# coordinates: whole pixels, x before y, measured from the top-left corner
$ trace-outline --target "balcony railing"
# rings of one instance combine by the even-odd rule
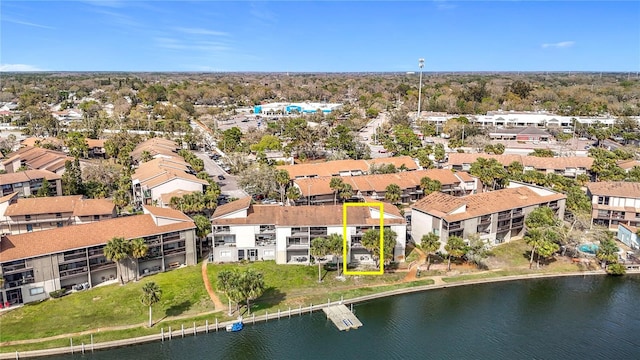
[[[185,252],[185,248],[183,247],[179,248],[168,249],[164,250],[164,254],[167,255],[179,253]]]
[[[498,220],[503,220],[510,219],[511,217],[511,213],[500,213],[498,216]]]
[[[463,224],[458,222],[456,223],[450,223],[448,229],[449,231],[453,231],[460,230],[463,228],[462,225]]]
[[[7,266],[6,265],[2,267],[3,273],[5,274],[17,271],[23,271],[24,269],[28,269],[24,263],[20,264],[18,264]]]
[[[88,267],[81,267],[83,268],[78,268],[61,271],[60,272],[60,277],[61,279],[64,278],[80,274],[83,274],[88,272]]]
[[[491,223],[491,216],[482,216],[479,223],[483,225],[485,225]]]
[[[524,222],[522,221],[518,221],[520,222],[515,222],[512,224],[512,228],[522,228],[524,226]]]
[[[23,285],[28,284],[36,282],[35,281],[33,277],[25,277],[25,278],[17,280],[11,281],[7,281],[5,284],[5,289],[22,286]]]
[[[109,261],[110,262],[106,262],[94,264],[90,264],[90,269],[93,270],[97,270],[111,268],[116,266],[116,263]]]
[[[510,230],[511,227],[510,224],[506,224],[508,225],[502,225],[497,227],[497,231],[503,231]]]

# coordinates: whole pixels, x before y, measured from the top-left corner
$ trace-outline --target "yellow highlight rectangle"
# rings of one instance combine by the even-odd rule
[[[380,275],[384,274],[384,221],[383,217],[384,211],[383,212],[384,204],[380,202],[376,203],[343,203],[343,267],[345,275]],[[380,268],[378,271],[349,271],[347,264],[347,239],[348,241],[347,232],[347,211],[348,207],[379,207],[380,215],[380,256],[379,260]]]

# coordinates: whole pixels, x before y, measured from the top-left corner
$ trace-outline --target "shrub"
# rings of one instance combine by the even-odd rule
[[[612,263],[614,264],[609,264],[606,269],[606,270],[609,275],[618,276],[624,275],[626,272],[626,270],[624,266],[618,263]]]
[[[64,289],[59,289],[61,290],[56,290],[49,293],[49,296],[52,298],[59,298],[65,295],[66,290]]]

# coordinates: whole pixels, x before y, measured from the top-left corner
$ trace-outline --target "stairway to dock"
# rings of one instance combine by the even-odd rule
[[[340,331],[343,331],[353,329],[357,329],[363,325],[361,321],[344,305],[341,304],[323,308],[323,310],[327,316],[335,325]]]

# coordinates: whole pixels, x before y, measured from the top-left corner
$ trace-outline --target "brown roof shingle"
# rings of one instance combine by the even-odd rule
[[[34,180],[46,178],[49,181],[61,179],[61,176],[50,171],[44,170],[26,170],[21,172],[12,173],[0,174],[0,184],[13,184],[21,182],[27,182],[30,180]]]
[[[634,182],[594,182],[586,184],[590,193],[597,196],[611,196],[627,198],[640,198],[640,183]]]
[[[30,215],[60,213],[72,213],[76,216],[83,216],[111,214],[115,208],[115,204],[111,201],[106,199],[83,199],[81,195],[74,195],[70,196],[63,196],[32,198],[20,198],[14,203],[8,206],[4,215],[11,216]]]
[[[247,197],[234,201],[228,203],[217,207],[214,212],[212,218],[218,218],[238,211],[249,208],[251,204],[252,198],[250,197]]]
[[[354,171],[360,171],[364,173],[369,171],[371,165],[392,164],[398,168],[404,164],[408,170],[415,170],[419,168],[416,163],[410,156],[403,156],[399,157],[395,157],[375,159],[365,160],[339,160],[317,163],[290,165],[281,165],[276,168],[288,171],[291,180],[299,177],[326,176],[338,176],[341,172]]]
[[[151,216],[147,214],[116,218],[97,222],[17,235],[8,235],[0,241],[0,262],[4,262],[62,252],[69,250],[105,244],[114,237],[122,237],[129,239],[154,235],[158,234],[195,228],[194,222],[188,221],[160,226],[156,225]]]

